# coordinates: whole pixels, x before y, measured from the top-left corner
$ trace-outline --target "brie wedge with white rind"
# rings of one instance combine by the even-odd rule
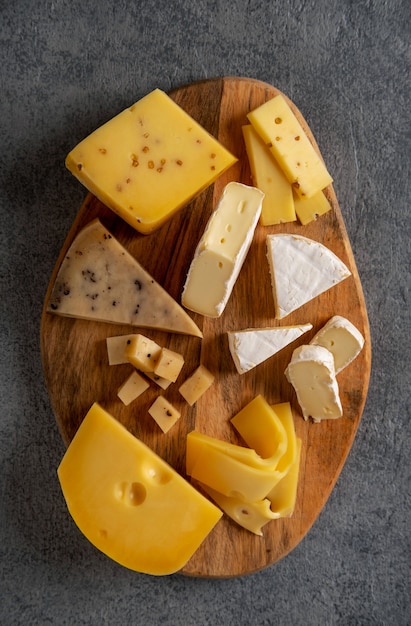
[[[64,257],[54,283],[47,307],[48,312],[76,318],[143,327],[202,337],[200,329],[183,309],[152,277],[104,226],[96,219],[87,224],[76,236]]]
[[[240,375],[250,370],[266,360],[300,337],[302,335],[312,329],[312,324],[309,323],[301,326],[294,326],[258,329],[248,329],[237,331],[231,331],[227,332],[229,347],[236,369]]]
[[[246,257],[251,244],[256,226],[260,217],[264,193],[259,189],[236,182],[230,182],[225,187],[219,202],[209,220],[195,251],[187,276],[182,295],[182,303],[184,307],[208,317],[219,317],[223,312]]]
[[[304,345],[295,349],[290,362],[285,372],[286,378],[293,386],[305,421],[311,417],[314,422],[319,422],[326,419],[335,419],[341,417],[343,413],[339,393],[339,389],[335,374],[334,358],[330,351],[320,345]]]
[[[347,319],[341,316],[337,315],[331,318],[316,334],[309,344],[323,346],[333,354],[336,374],[341,371],[358,356],[362,349],[364,344],[364,337],[356,327]]]
[[[279,234],[277,235],[268,235],[266,241],[273,293],[275,304],[275,315],[277,319],[281,319],[342,281],[352,274],[344,263],[328,248],[320,243],[299,235]]]

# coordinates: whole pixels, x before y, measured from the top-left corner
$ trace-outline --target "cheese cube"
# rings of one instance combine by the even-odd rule
[[[244,125],[242,129],[248,158],[252,175],[253,184],[264,192],[260,222],[263,226],[295,221],[296,217],[292,187],[278,163],[252,125]]]
[[[221,511],[197,491],[170,466],[149,448],[129,432],[113,417],[98,405],[94,404],[79,427],[58,468],[58,476],[68,509],[79,529],[93,545],[109,557],[129,569],[152,575],[166,575],[181,570],[222,516]]]
[[[122,364],[129,362],[126,356],[126,350],[131,341],[136,335],[134,334],[127,335],[123,335],[117,336],[107,337],[106,342],[109,365],[113,365]]]
[[[336,374],[341,371],[358,356],[364,345],[364,338],[358,329],[347,319],[337,315],[332,317],[316,335],[311,340],[310,344],[323,346],[331,352],[334,358],[334,363]]]
[[[190,406],[193,406],[198,400],[214,382],[214,377],[204,365],[200,365],[193,373],[190,377],[186,379],[184,383],[180,386],[179,391],[180,393]]]
[[[119,389],[117,394],[121,401],[127,406],[144,392],[149,387],[149,383],[140,375],[136,372],[133,372]]]
[[[184,357],[180,354],[167,348],[163,347],[157,359],[154,370],[154,374],[171,382],[175,382],[184,364]]]
[[[310,197],[332,183],[332,179],[319,155],[314,148],[296,117],[283,96],[279,95],[262,104],[247,115],[248,119],[269,148],[295,190],[299,195]]]
[[[131,363],[138,369],[143,372],[154,372],[154,369],[162,348],[154,341],[140,334],[137,334],[131,339],[129,344],[127,344],[126,353],[127,360]]]
[[[285,372],[286,378],[293,386],[305,420],[311,417],[315,423],[326,419],[335,419],[342,416],[342,408],[339,394],[339,390],[335,375],[334,358],[330,351],[320,345],[304,345],[294,350],[291,360]]]
[[[262,202],[264,195],[261,190],[235,182],[231,182],[226,185],[218,205],[210,218],[198,245],[188,272],[182,295],[182,304],[188,309],[209,317],[220,317],[227,303],[246,257],[252,241],[255,229],[261,213]]]
[[[158,425],[163,431],[165,434],[177,421],[181,415],[179,411],[165,398],[162,396],[158,396],[152,405],[149,409],[149,413],[157,423]]]
[[[159,376],[153,372],[145,372],[145,376],[146,376],[151,380],[156,383],[159,387],[165,390],[172,384],[172,381],[166,379]]]
[[[238,160],[168,96],[160,89],[156,89],[103,125],[78,144],[66,157],[66,166],[77,179],[106,205],[141,233],[148,233],[159,227],[177,211],[208,186],[229,167]]]

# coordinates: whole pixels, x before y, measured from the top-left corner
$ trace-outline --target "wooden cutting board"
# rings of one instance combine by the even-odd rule
[[[130,365],[108,366],[105,340],[108,336],[134,332],[133,328],[61,317],[48,313],[45,309],[56,274],[65,253],[78,231],[96,216],[175,299],[179,302],[187,270],[204,227],[226,183],[232,180],[252,184],[241,131],[248,112],[280,92],[272,86],[256,80],[230,77],[194,83],[169,93],[175,101],[239,158],[238,163],[161,228],[149,236],[140,235],[91,195],[87,196],[67,237],[50,280],[41,322],[41,346],[44,375],[54,413],[65,444],[69,443],[92,403],[97,401],[132,432],[185,476],[185,442],[187,433],[194,429],[236,443],[242,443],[229,422],[230,418],[260,392],[270,403],[288,401],[292,403],[296,432],[302,440],[300,475],[295,513],[290,518],[271,521],[264,529],[262,538],[246,531],[224,516],[182,571],[188,575],[210,577],[229,577],[257,571],[278,561],[298,544],[316,520],[337,480],[352,445],[362,414],[369,382],[371,358],[370,334],[363,292],[341,212],[332,185],[325,191],[333,207],[330,212],[304,227],[299,222],[269,227],[257,226],[253,244],[225,311],[218,320],[191,315],[205,335],[203,340],[160,332],[141,331],[161,344],[183,353],[186,360],[180,381],[202,362],[216,375],[216,383],[191,409],[178,393],[178,383],[162,393],[181,410],[182,419],[165,435],[146,412],[160,390],[154,385],[137,400],[126,408],[117,397],[117,390],[132,370]],[[294,348],[309,341],[318,329],[334,314],[346,316],[365,336],[365,346],[357,359],[338,375],[344,417],[316,424],[303,420],[295,395],[283,374]],[[279,232],[301,234],[325,244],[351,269],[352,276],[281,321],[275,321],[265,243],[266,234]],[[313,330],[274,357],[242,376],[236,372],[228,347],[226,331],[244,328],[308,323],[313,323]],[[307,124],[291,101],[291,106],[314,144],[318,148]]]

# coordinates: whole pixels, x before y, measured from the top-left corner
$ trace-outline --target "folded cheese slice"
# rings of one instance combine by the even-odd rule
[[[252,369],[272,356],[294,341],[308,331],[312,329],[312,324],[308,323],[300,326],[295,326],[255,329],[247,329],[236,331],[230,331],[227,333],[228,337],[229,348],[238,373],[242,374]]]
[[[185,311],[151,276],[137,261],[111,234],[97,218],[85,226],[75,238],[63,260],[55,281],[47,307],[48,312],[71,317],[143,327],[202,337],[201,331]]]
[[[280,234],[276,235],[268,235],[266,241],[273,293],[275,304],[275,314],[277,319],[281,319],[350,276],[351,272],[347,267],[331,250],[321,243],[300,235]]]

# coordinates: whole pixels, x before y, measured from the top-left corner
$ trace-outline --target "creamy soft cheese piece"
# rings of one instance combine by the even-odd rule
[[[309,323],[301,326],[294,326],[258,329],[248,329],[237,331],[231,331],[227,332],[229,347],[236,369],[240,375],[250,370],[266,360],[278,352],[305,333],[312,329],[312,324]]]
[[[157,228],[210,184],[229,167],[238,160],[167,95],[159,89],[156,89],[104,124],[79,143],[67,156],[66,165],[73,175],[90,191],[138,231],[148,233]]]
[[[261,190],[236,182],[231,182],[226,185],[218,205],[212,214],[197,247],[188,272],[182,295],[182,304],[188,309],[209,317],[217,317],[221,315],[226,305],[244,262],[252,241],[255,229],[259,219],[264,195]]]
[[[273,293],[276,309],[275,314],[277,319],[281,319],[337,284],[352,274],[344,263],[328,248],[322,244],[306,237],[288,234],[267,235],[267,254],[269,263]]]
[[[47,308],[49,312],[71,317],[157,329],[200,337],[202,333],[190,317],[182,308],[151,276],[110,233],[97,218],[84,227],[73,241],[62,262],[52,290]]]
[[[338,384],[336,380],[333,355],[324,347],[317,345],[304,345],[295,349],[290,362],[285,372],[287,380],[293,385],[304,419],[312,418],[315,423],[325,419],[335,419],[342,416],[342,408],[340,400]]]
[[[331,318],[318,332],[313,338],[310,343],[316,345],[320,345],[326,348],[333,354],[334,360],[335,370],[337,374],[356,358],[362,349],[364,344],[364,337],[356,327],[347,319],[341,316],[337,315]]]
[[[283,96],[280,94],[256,108],[248,114],[248,119],[267,145],[282,168],[289,181],[299,195],[309,197],[322,190],[332,182],[332,178],[328,172],[320,156],[314,148],[307,135]]]

